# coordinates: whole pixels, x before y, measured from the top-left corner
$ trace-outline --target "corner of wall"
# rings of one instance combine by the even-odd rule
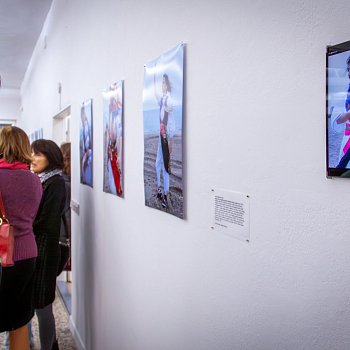
[[[69,321],[69,327],[76,345],[78,349],[79,350],[86,350],[86,348],[83,342],[77,329],[73,320],[72,316],[70,316]]]

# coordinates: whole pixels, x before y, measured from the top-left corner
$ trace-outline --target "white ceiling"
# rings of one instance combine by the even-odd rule
[[[36,43],[41,32],[44,23],[52,2],[52,0],[0,0],[0,72],[3,89],[19,89],[22,82]]]

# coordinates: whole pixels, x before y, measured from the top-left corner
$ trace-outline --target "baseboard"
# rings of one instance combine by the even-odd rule
[[[72,318],[72,316],[70,316],[69,319],[69,324],[70,330],[72,334],[73,338],[78,349],[79,350],[86,350],[85,346],[79,334],[79,333],[76,328],[74,322]]]
[[[66,283],[68,282],[56,280],[58,281],[56,283],[57,289],[66,308],[69,314],[70,316],[71,314],[71,294],[67,286],[68,284]]]

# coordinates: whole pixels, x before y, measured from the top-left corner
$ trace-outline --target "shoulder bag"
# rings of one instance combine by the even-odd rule
[[[10,266],[14,265],[13,259],[14,241],[13,228],[6,217],[4,206],[1,193],[0,191],[0,265],[4,267]]]

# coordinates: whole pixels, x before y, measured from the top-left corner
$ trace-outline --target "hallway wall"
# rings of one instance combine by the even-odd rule
[[[153,1],[119,0],[83,1],[55,0],[21,88],[23,109],[21,124],[28,132],[43,127],[46,139],[52,137],[52,118],[59,110],[58,82],[62,84],[62,107],[72,106],[71,130],[73,153],[72,199],[80,203],[80,216],[73,212],[73,299],[72,322],[81,348],[92,350],[299,350],[348,350],[350,345],[349,260],[350,234],[347,196],[350,192],[349,179],[325,179],[325,51],[327,45],[349,40],[348,16],[350,4],[347,0],[293,1],[262,0],[242,1],[234,0],[204,1],[193,0]],[[186,221],[143,206],[143,130],[142,107],[143,64],[175,46],[182,40],[186,43],[185,173]],[[101,91],[112,82],[125,78],[125,200],[102,192],[103,136]],[[210,190],[213,186],[251,194],[251,242],[244,243],[211,230]],[[94,98],[94,188],[79,184],[79,104],[90,97]]]
[[[20,116],[20,112],[21,100],[20,91],[15,89],[2,89],[4,88],[0,89],[0,123],[2,119],[3,120],[18,120]]]

